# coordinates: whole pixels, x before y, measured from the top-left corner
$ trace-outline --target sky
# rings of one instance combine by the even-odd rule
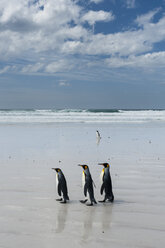
[[[7,0],[0,0],[0,109],[23,108],[38,108],[42,109],[53,108],[101,108],[140,109],[149,108],[161,109],[165,108],[165,0]]]

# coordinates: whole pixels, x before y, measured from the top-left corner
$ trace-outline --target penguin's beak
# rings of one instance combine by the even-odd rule
[[[105,165],[102,163],[98,163],[98,165]]]
[[[82,167],[81,163],[80,165],[79,163],[78,166]]]

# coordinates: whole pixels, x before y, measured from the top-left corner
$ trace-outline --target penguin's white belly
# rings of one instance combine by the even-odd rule
[[[58,186],[59,182],[58,178],[58,174],[56,172],[56,187],[58,192]]]
[[[100,134],[97,130],[96,132],[96,136],[99,140],[101,138]]]
[[[85,173],[83,171],[82,176],[82,186],[84,189],[85,181]]]
[[[85,174],[83,170],[82,177],[82,185],[84,191],[85,181]],[[85,198],[89,200],[89,194],[87,190],[87,196]]]
[[[101,184],[103,182],[104,170],[103,168],[100,175]]]

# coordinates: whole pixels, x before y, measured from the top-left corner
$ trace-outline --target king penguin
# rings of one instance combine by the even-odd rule
[[[101,136],[98,130],[96,130],[96,135],[97,139],[101,139]]]
[[[88,206],[92,206],[94,202],[96,205],[97,203],[94,197],[94,190],[93,185],[94,183],[91,176],[89,168],[87,165],[77,165],[80,166],[83,168],[83,173],[82,177],[83,181],[84,193],[85,197],[87,198],[87,192],[89,195],[89,199],[91,203],[86,205]],[[84,200],[80,200],[81,203],[86,203],[88,199],[86,199]]]
[[[101,176],[102,184],[100,191],[101,195],[102,195],[104,190],[105,194],[104,200],[98,202],[105,202],[107,200],[111,202],[115,201],[114,200],[114,197],[112,189],[112,184],[110,172],[109,168],[109,164],[107,163],[99,163],[99,165],[103,165],[105,167],[102,170]]]
[[[67,201],[68,200],[69,200],[68,194],[67,183],[64,175],[61,169],[59,168],[51,168],[56,171],[56,177],[57,191],[59,196],[61,197],[61,193],[63,194],[63,202],[62,199],[62,198],[58,199],[55,200],[60,201],[61,201],[61,203],[66,203]]]

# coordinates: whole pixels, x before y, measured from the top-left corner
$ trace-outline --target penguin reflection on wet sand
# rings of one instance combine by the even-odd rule
[[[94,182],[93,182],[89,169],[90,168],[86,165],[77,165],[80,166],[83,168],[83,173],[82,177],[84,190],[84,194],[86,198],[87,198],[87,194],[89,195],[89,199],[91,203],[85,205],[89,206],[92,206],[94,202],[96,205],[97,203],[94,197],[94,190],[93,186]],[[85,203],[89,200],[87,199],[86,199],[84,200],[80,200],[81,203]]]
[[[60,203],[67,203],[67,200],[69,200],[68,194],[67,183],[64,175],[60,168],[51,168],[56,171],[56,178],[57,190],[58,194],[61,198],[59,199],[55,199],[58,201],[60,201]],[[63,199],[62,199],[61,195],[63,194]]]
[[[102,170],[101,177],[102,181],[102,185],[100,191],[101,195],[102,195],[104,190],[105,194],[104,200],[98,202],[106,202],[107,199],[108,201],[112,202],[114,201],[114,197],[112,189],[112,184],[110,172],[109,168],[109,164],[107,163],[99,163],[99,165],[103,165],[105,167]]]

